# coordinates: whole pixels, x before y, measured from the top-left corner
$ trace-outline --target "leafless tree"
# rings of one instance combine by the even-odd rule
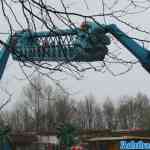
[[[51,87],[48,83],[46,83],[42,77],[37,76],[33,78],[32,79],[32,85],[29,83],[24,87],[18,102],[16,104],[13,110],[9,115],[9,124],[12,124],[12,128],[13,130],[24,131],[40,131],[45,130],[43,131],[48,131],[54,128],[55,128],[56,124],[73,121],[74,111],[74,101],[59,87],[55,88],[57,89]]]
[[[8,93],[8,90],[4,88],[1,88],[1,92],[2,98],[4,94],[6,98],[6,100],[4,97],[3,101],[1,98],[0,102],[1,100],[0,111],[2,111],[2,109],[11,101],[12,93],[11,95],[9,91]]]
[[[74,105],[75,105],[75,102],[71,99],[70,98],[68,95],[62,94],[57,95],[55,96],[56,100],[55,105],[55,111],[56,115],[55,118],[56,116],[55,120],[56,118],[56,123],[60,123],[59,122],[61,123],[70,122],[74,121],[74,117],[76,114],[74,113],[76,113]]]
[[[148,12],[150,8],[150,0],[124,0],[122,3],[122,0],[98,0],[94,1],[94,10],[90,0],[56,0],[58,1],[49,0],[0,0],[1,12],[0,14],[2,22],[4,23],[0,31],[0,35],[8,35],[12,38],[18,31],[30,31],[32,32],[47,31],[54,34],[56,30],[63,29],[67,29],[72,30],[80,26],[81,22],[86,21],[92,21],[98,23],[107,25],[108,24],[114,23],[120,26],[123,31],[128,32],[128,35],[141,44],[145,47],[149,47],[150,38],[149,33],[150,30],[149,25],[145,19],[145,23],[138,18],[149,18]],[[116,39],[110,35],[108,35],[112,42],[110,46],[108,46],[108,52],[104,60],[96,62],[88,63],[77,63],[69,61],[52,63],[52,62],[35,61],[21,62],[19,66],[25,75],[26,78],[30,81],[33,74],[37,71],[46,76],[52,79],[50,75],[56,72],[64,72],[72,75],[75,77],[81,77],[82,73],[90,69],[99,72],[103,72],[107,71],[114,75],[119,75],[123,74],[132,69],[133,65],[137,63],[137,60],[127,53],[124,47],[120,45]],[[15,53],[15,40],[10,44],[7,43],[5,38],[2,36],[0,40],[1,47],[6,47],[11,53]],[[31,72],[26,74],[26,67],[30,68]],[[43,40],[44,45],[46,46],[47,42]],[[6,32],[3,32],[4,28]]]
[[[149,128],[148,126],[149,118],[147,114],[148,114],[149,108],[149,100],[147,96],[143,94],[139,93],[134,97],[132,97],[126,96],[121,98],[120,103],[118,110],[118,115],[119,119],[118,120],[119,124],[119,128],[123,129],[134,128]]]
[[[77,111],[79,115],[78,116],[78,124],[79,124],[81,128],[104,128],[103,116],[102,113],[100,105],[97,104],[94,97],[91,95],[86,97],[85,98],[84,100],[79,102],[77,106]]]
[[[139,23],[135,23],[137,19],[141,14],[142,16],[145,12],[145,16],[149,10],[150,6],[150,0],[143,0],[139,1],[135,0],[125,0],[122,4],[122,0],[98,0],[94,2],[97,7],[96,12],[92,13],[90,6],[91,2],[90,0],[79,0],[76,2],[73,0],[69,1],[65,0],[52,1],[44,0],[0,0],[3,20],[7,22],[8,32],[12,35],[19,30],[42,31],[46,30],[52,32],[56,29],[73,29],[80,25],[78,22],[87,21],[92,21],[99,22],[104,24],[108,24],[113,22],[122,26],[125,31],[129,32],[129,36],[139,41],[144,45],[148,45],[149,41],[149,28],[144,25]],[[68,62],[62,63],[58,62],[54,65],[49,62],[37,62],[23,63],[23,66],[30,67],[36,65],[42,68],[48,69],[51,71],[68,71],[77,75],[80,75],[80,73],[85,71],[91,69],[102,72],[106,70],[115,75],[123,73],[127,71],[131,70],[133,64],[137,63],[137,61],[128,58],[124,59],[120,55],[124,50],[118,42],[112,37],[111,38],[113,45],[117,45],[113,48],[115,46],[110,46],[109,51],[106,57],[102,62],[94,63],[87,63],[85,64]],[[113,64],[120,64],[128,69],[120,73],[113,70]],[[2,40],[0,40],[1,44],[7,46],[5,47],[11,48]],[[133,36],[136,31],[137,35]],[[131,30],[134,32],[130,32]],[[143,36],[140,35],[143,34]]]
[[[108,97],[103,105],[103,112],[104,116],[105,126],[106,128],[113,129],[117,128],[117,124],[116,111],[114,107],[114,105],[109,97]]]
[[[67,95],[61,91],[57,90],[53,90],[50,86],[49,88],[42,88],[49,92],[40,91],[43,95],[40,99],[40,105],[38,115],[38,121],[37,119],[35,109],[36,105],[31,97],[33,98],[35,93],[31,89],[30,91],[32,95],[26,93],[26,96],[21,95],[22,99],[19,104],[17,104],[12,111],[6,111],[5,109],[1,112],[0,117],[0,125],[2,128],[5,124],[10,125],[13,131],[34,131],[38,129],[40,131],[49,131],[53,129],[58,125],[64,123],[72,123],[77,125],[81,128],[89,128],[102,129],[106,128],[113,129],[120,129],[139,128],[150,129],[150,119],[149,115],[150,109],[150,99],[146,95],[139,93],[135,96],[122,96],[119,100],[119,104],[115,107],[111,100],[111,98],[107,98],[103,105],[102,104],[98,104],[93,96],[87,96],[84,100],[77,102],[73,100]]]
[[[4,113],[5,107],[10,101],[11,103],[12,98],[12,94],[5,88],[1,85],[0,90],[1,95],[0,104],[0,126],[2,127],[6,125],[7,123],[8,125],[8,113],[6,110]]]

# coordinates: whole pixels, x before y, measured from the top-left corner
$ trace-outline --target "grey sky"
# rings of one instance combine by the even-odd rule
[[[61,73],[56,75],[57,79],[66,79],[61,81],[62,85],[71,93],[77,98],[80,98],[91,93],[98,99],[100,100],[108,96],[113,97],[114,100],[120,96],[126,94],[130,95],[134,95],[138,92],[146,93],[150,97],[150,91],[149,93],[150,85],[150,75],[141,67],[142,66],[138,64],[134,65],[133,69],[129,72],[123,75],[116,77],[112,76],[109,72],[103,73],[98,73],[93,71],[89,71],[84,74],[84,78],[81,80],[77,80],[69,75],[65,75]],[[15,76],[22,77],[21,72],[17,64],[9,60],[9,63],[5,72],[3,80],[1,81],[1,85],[5,87],[14,94],[15,97],[18,97],[22,88],[26,82],[26,81],[15,80]],[[86,0],[88,5],[87,7],[83,0],[72,1],[66,0],[65,1],[67,5],[68,3],[71,8],[70,10],[75,10],[76,12],[80,12],[88,14],[93,14],[100,12],[102,12],[102,8],[99,4],[99,0]],[[149,31],[150,29],[150,20],[149,22],[150,14],[148,10],[146,13],[142,13],[137,15],[124,16],[123,19],[136,25],[141,26],[145,29]],[[107,23],[116,23],[123,30],[129,32],[129,34],[142,38],[150,39],[149,37],[141,33],[136,32],[131,30],[128,30],[126,26],[118,22],[111,18],[106,18]],[[0,32],[9,31],[3,18],[0,24]],[[127,50],[122,47],[122,57],[128,59],[132,59],[131,54],[127,52]],[[120,1],[114,9],[115,10],[121,9],[127,1]],[[49,1],[59,8],[60,6],[59,0],[56,1]],[[114,68],[116,71],[120,70],[120,66],[116,65]],[[81,22],[81,19],[75,18],[71,18],[76,20],[78,24]],[[103,18],[98,18],[98,21],[104,22]],[[111,0],[112,4],[116,0]],[[106,0],[107,4],[109,3],[109,0]],[[146,46],[149,47],[148,43]],[[19,13],[18,16],[19,18]]]

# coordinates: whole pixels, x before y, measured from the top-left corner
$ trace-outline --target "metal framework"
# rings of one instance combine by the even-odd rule
[[[1,78],[5,68],[9,55],[12,54],[13,59],[19,61],[27,62],[42,61],[58,61],[71,62],[69,61],[82,62],[103,61],[108,52],[107,44],[108,45],[110,44],[110,40],[106,34],[110,33],[128,49],[139,61],[146,70],[150,73],[150,52],[146,49],[141,46],[126,34],[120,30],[117,26],[113,24],[107,25],[102,25],[95,22],[84,22],[80,28],[71,29],[65,30],[61,30],[55,29],[49,32],[33,32],[29,30],[24,30],[16,33],[12,36],[8,38],[7,44],[0,51],[0,78]]]

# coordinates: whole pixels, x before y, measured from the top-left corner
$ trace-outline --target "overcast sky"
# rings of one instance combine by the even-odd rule
[[[79,99],[82,98],[87,95],[92,94],[100,101],[104,98],[108,96],[113,97],[114,101],[119,97],[123,95],[135,95],[139,92],[146,94],[150,97],[150,75],[142,68],[140,64],[136,64],[131,71],[123,75],[115,77],[113,76],[109,73],[108,72],[104,73],[100,73],[92,71],[87,71],[89,72],[84,73],[84,77],[80,80],[76,80],[76,79],[68,75],[65,75],[61,73],[58,73],[55,75],[56,79],[62,79],[64,80],[60,80],[62,84],[65,88],[67,90],[74,96]],[[20,95],[21,89],[26,83],[26,81],[18,80],[16,79],[17,75],[19,79],[23,77],[23,75],[17,64],[11,61],[9,61],[2,80],[1,83],[2,86],[7,88],[10,92],[14,94],[15,98],[14,99]],[[84,2],[84,0],[79,1],[70,1],[65,0],[66,3],[71,4],[71,10],[75,10],[76,12],[80,12],[88,14],[96,13],[100,11],[101,13],[103,9],[101,9],[99,4],[99,0],[86,0],[87,2],[87,6]],[[150,12],[149,11],[144,14],[143,13],[138,15],[129,16],[125,16],[125,18],[124,19],[136,25],[142,26],[148,30],[150,30],[150,22],[149,20],[150,16]],[[119,22],[118,25],[122,30],[126,31],[130,31],[130,34],[135,35],[142,38],[147,38],[147,37],[140,33],[136,33],[135,31],[127,30],[126,26],[122,25]],[[6,31],[7,33],[8,29],[7,27],[6,29],[6,24],[4,20],[0,22],[0,30],[1,32]],[[128,53],[126,49],[122,50],[126,52],[121,55],[123,56],[125,55],[127,59],[132,58],[132,54]],[[58,0],[55,3],[54,0],[50,2],[52,3],[58,7],[59,7],[59,5]],[[118,23],[108,17],[107,22],[110,23],[113,21],[113,23]],[[124,5],[122,4],[118,4],[115,9],[120,9],[117,7]],[[119,66],[115,66],[115,70],[120,70]],[[80,20],[76,19],[79,24]],[[123,3],[125,1],[119,0]],[[101,18],[97,20],[99,21],[100,20],[101,22]],[[108,0],[106,1],[108,4]],[[145,46],[149,47],[149,45]]]

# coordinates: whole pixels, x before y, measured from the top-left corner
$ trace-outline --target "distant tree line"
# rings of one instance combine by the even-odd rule
[[[1,111],[0,116],[0,126],[7,125],[11,127],[13,131],[49,131],[55,129],[58,124],[66,122],[76,123],[80,128],[91,128],[102,129],[107,128],[115,130],[120,129],[139,128],[150,129],[150,100],[145,94],[139,93],[135,96],[122,96],[117,102],[119,103],[115,105],[110,97],[106,98],[104,103],[99,103],[102,101],[98,99],[97,100],[91,95],[86,96],[83,100],[75,100],[71,98],[68,94],[59,89],[54,89],[49,85],[47,85],[45,81],[36,77],[32,79],[34,84],[28,84],[23,90],[21,97],[20,102],[16,104],[14,109],[10,111],[6,110]]]

